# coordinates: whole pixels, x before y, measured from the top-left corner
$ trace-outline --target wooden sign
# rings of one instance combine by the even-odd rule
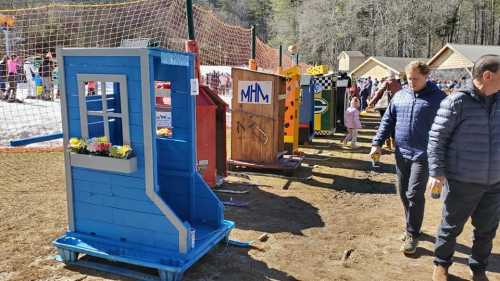
[[[307,69],[307,73],[310,75],[322,75],[327,73],[329,69],[330,68],[326,65],[316,65],[318,66],[314,66]]]
[[[273,88],[272,81],[238,81],[238,86],[237,90],[238,96],[238,103],[259,104],[272,104]]]

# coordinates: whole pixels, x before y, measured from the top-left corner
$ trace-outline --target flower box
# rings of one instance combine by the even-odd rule
[[[105,171],[125,173],[131,173],[137,171],[137,157],[133,157],[128,159],[122,159],[110,157],[100,156],[88,154],[81,154],[70,152],[70,161],[72,166],[91,169]]]

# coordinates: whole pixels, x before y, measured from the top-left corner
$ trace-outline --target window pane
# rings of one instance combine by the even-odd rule
[[[84,82],[85,86],[85,97],[86,101],[87,111],[102,111],[102,101],[98,87],[99,82],[93,81],[86,81]]]
[[[110,142],[114,145],[123,145],[123,136],[122,123],[122,119],[120,118],[110,117],[109,120],[109,126]]]
[[[108,112],[119,113],[121,113],[120,94],[120,83],[116,82],[106,82],[106,88],[107,104]]]
[[[103,117],[101,116],[93,116],[87,115],[88,121],[88,128],[89,138],[100,137],[105,136],[104,125]]]

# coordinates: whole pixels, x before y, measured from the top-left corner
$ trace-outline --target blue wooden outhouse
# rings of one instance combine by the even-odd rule
[[[155,49],[112,48],[106,49],[92,48],[88,49],[59,49],[57,55],[59,61],[64,140],[66,147],[71,137],[87,139],[104,136],[114,145],[130,145],[135,153],[134,157],[122,159],[65,151],[65,164],[67,191],[69,231],[54,242],[64,263],[79,264],[130,276],[135,279],[148,279],[123,267],[96,263],[78,257],[84,254],[108,260],[157,269],[161,280],[181,280],[183,272],[204,255],[220,241],[228,236],[235,223],[224,220],[223,205],[198,173],[196,159],[196,113],[195,96],[198,92],[198,85],[194,75],[194,58],[192,54]],[[160,106],[156,104],[158,95],[165,101]],[[161,89],[164,83],[170,83],[170,90]]]

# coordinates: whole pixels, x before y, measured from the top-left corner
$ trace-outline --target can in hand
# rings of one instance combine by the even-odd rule
[[[372,167],[374,168],[378,168],[380,167],[380,163],[379,163],[381,155],[379,154],[381,153],[375,153],[371,155],[372,163]]]
[[[442,187],[443,189],[443,184],[441,183],[433,186],[431,190],[431,197],[434,199],[439,199],[441,197]]]

